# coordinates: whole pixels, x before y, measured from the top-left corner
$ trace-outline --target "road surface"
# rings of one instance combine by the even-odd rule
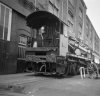
[[[0,84],[0,96],[100,96],[100,79],[91,79],[87,78],[85,79],[81,79],[80,76],[69,77],[63,78],[50,77],[42,76],[36,76],[28,74],[25,75],[21,74],[21,75],[17,76],[19,75],[1,77],[0,75],[0,79],[1,81]]]

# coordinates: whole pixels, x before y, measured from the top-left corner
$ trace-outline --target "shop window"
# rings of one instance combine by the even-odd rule
[[[11,29],[11,22],[12,14],[12,10],[8,7],[5,5],[0,3],[0,37],[1,39],[10,41]]]

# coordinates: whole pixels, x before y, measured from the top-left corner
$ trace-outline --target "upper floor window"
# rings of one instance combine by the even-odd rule
[[[78,33],[78,38],[81,39],[82,39],[82,26],[79,22]]]
[[[99,52],[99,39],[97,35],[95,35],[94,41],[94,45],[96,46],[94,46],[96,51]]]
[[[11,22],[12,14],[12,10],[8,7],[5,5],[1,3],[0,4],[0,37],[1,39],[10,41],[11,29]]]
[[[73,12],[72,14],[71,10],[68,10],[68,14],[71,19],[75,18],[74,17]]]
[[[73,31],[73,23],[72,22],[68,20],[68,33],[72,33]]]
[[[74,20],[74,16],[71,10],[68,10],[68,24],[69,28],[68,26],[68,32],[71,33],[73,32]]]
[[[83,12],[82,8],[79,7],[79,16],[82,20],[83,16]]]
[[[31,0],[33,1],[29,0],[18,0],[18,3],[25,8],[30,10],[34,10],[36,6],[36,0]]]
[[[49,0],[49,2],[51,2],[57,9],[58,7],[59,0]]]
[[[50,0],[48,10],[50,12],[58,17],[59,17],[59,9],[58,8],[52,0]]]
[[[74,7],[74,0],[69,0],[69,1]]]
[[[93,32],[91,28],[90,33],[90,41],[92,44],[92,37],[93,39],[92,35],[93,37]]]
[[[87,22],[86,27],[86,36],[88,39],[89,35],[89,26]]]

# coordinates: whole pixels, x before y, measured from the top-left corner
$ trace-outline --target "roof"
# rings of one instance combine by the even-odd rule
[[[48,23],[50,23],[59,22],[59,18],[53,14],[49,12],[45,11],[37,11],[32,13],[26,17],[27,25],[30,27],[35,28],[39,28],[44,25]]]

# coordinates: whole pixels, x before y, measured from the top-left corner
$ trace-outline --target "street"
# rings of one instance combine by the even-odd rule
[[[0,76],[0,96],[100,96],[100,79],[88,79],[90,78],[81,79],[81,77],[79,75],[77,76],[62,78],[53,77],[49,76],[35,76],[31,73],[28,73],[28,74],[6,75]]]

